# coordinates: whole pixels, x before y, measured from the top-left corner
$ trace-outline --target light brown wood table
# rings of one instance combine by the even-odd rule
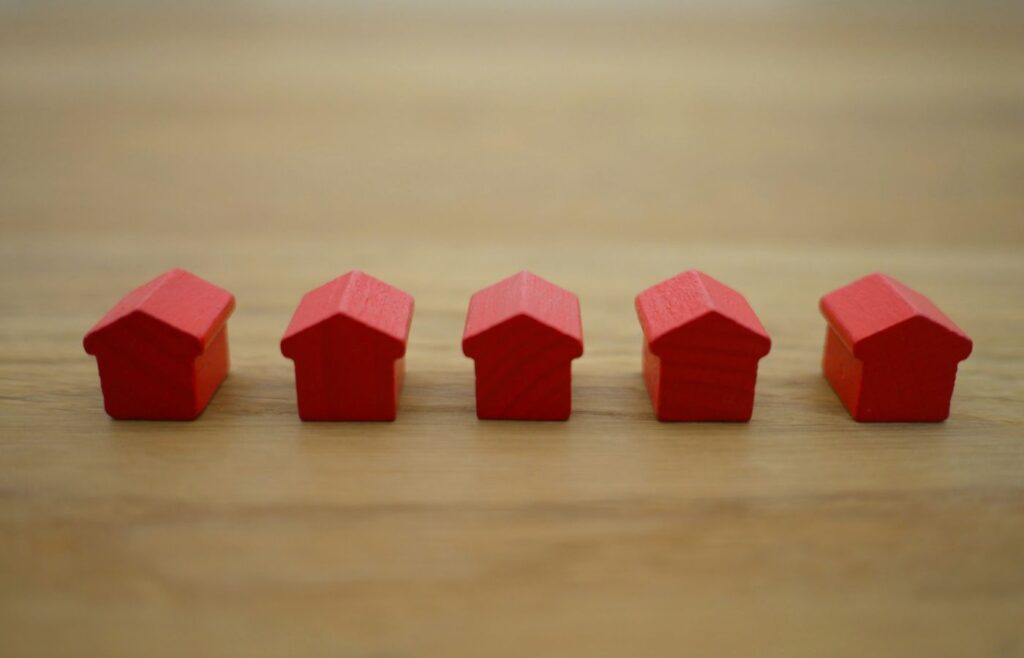
[[[859,15],[651,10],[364,10],[229,8],[190,14],[123,4],[76,14],[15,4],[0,12],[0,655],[7,656],[936,656],[1007,657],[1024,655],[1024,27],[1013,14]],[[976,351],[961,367],[949,422],[923,425],[858,425],[820,377],[820,295],[865,273],[885,270],[929,295],[974,338]],[[81,349],[82,335],[124,292],[171,266],[183,266],[235,292],[239,308],[230,323],[233,372],[201,419],[191,423],[113,422],[103,414],[95,364]],[[747,425],[655,423],[639,373],[640,334],[632,304],[638,290],[688,268],[700,268],[744,292],[773,336],[773,352],[762,362],[754,419]],[[293,375],[277,344],[301,293],[351,268],[363,268],[417,297],[400,416],[394,424],[302,424],[296,416]],[[574,417],[563,424],[478,422],[473,413],[472,367],[458,347],[468,298],[474,290],[524,267],[576,291],[582,303],[587,353],[575,364]]]

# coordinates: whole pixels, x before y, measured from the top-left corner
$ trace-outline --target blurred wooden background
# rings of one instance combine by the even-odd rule
[[[1006,5],[907,13],[686,9],[376,9],[229,5],[185,12],[126,4],[88,10],[14,4],[0,9],[0,654],[7,656],[546,656],[697,655],[1006,657],[1024,655],[1024,313],[1024,21]],[[79,344],[85,331],[125,291],[171,266],[183,266],[235,292],[240,306],[231,322],[233,373],[203,417],[191,424],[115,423],[103,416],[95,366]],[[815,302],[826,291],[878,269],[926,292],[976,340],[975,354],[961,368],[950,421],[942,425],[870,426],[853,424],[818,372],[824,325]],[[639,374],[639,331],[631,300],[641,288],[695,266],[744,291],[774,339],[762,368],[754,420],[748,425],[654,423]],[[400,418],[390,425],[301,424],[295,415],[292,372],[276,345],[302,292],[356,266],[404,288],[417,299]],[[566,424],[481,423],[473,415],[471,364],[458,347],[470,292],[525,267],[581,295],[587,353],[575,366],[575,416]]]

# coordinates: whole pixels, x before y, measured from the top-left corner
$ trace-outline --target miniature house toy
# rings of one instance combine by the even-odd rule
[[[570,416],[572,387],[571,362],[583,354],[583,341],[579,300],[575,295],[531,273],[524,271],[477,292],[470,299],[462,345],[464,354],[475,361],[477,417],[481,419],[566,420]]]
[[[748,421],[752,416],[758,361],[770,352],[771,340],[752,308],[741,294],[700,271],[687,271],[643,291],[636,298],[635,305],[644,336],[642,352],[642,370],[656,417],[662,421]]]
[[[284,356],[294,361],[299,417],[306,421],[391,421],[396,418],[399,396],[404,377],[405,355],[414,306],[412,296],[360,271],[352,271],[309,292],[302,299],[281,341],[281,350]]]
[[[926,297],[885,274],[871,274],[826,295],[820,300],[820,308],[828,323],[823,360],[824,375],[854,419],[864,422],[914,422],[941,421],[947,419],[959,361],[967,358],[972,350],[972,340]]]
[[[97,358],[105,409],[115,419],[190,420],[200,416],[230,369],[226,321],[235,308],[235,300],[232,294],[182,269],[173,269],[129,293],[88,332],[84,339],[85,352]]]

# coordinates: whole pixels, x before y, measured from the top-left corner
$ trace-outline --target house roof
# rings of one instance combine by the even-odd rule
[[[287,356],[292,357],[292,348],[309,336],[314,329],[326,321],[341,317],[355,322],[374,331],[391,349],[397,359],[404,355],[414,307],[413,297],[407,293],[361,271],[351,271],[307,293],[302,299],[281,341],[282,352]]]
[[[915,331],[920,327],[930,327],[934,335],[948,343],[961,360],[969,355],[972,349],[972,342],[962,330],[925,296],[884,274],[874,273],[859,279],[824,296],[820,301],[820,310],[839,337],[858,357],[870,351],[874,345],[882,345],[886,336],[895,336],[903,331]]]
[[[700,271],[689,270],[646,289],[636,297],[635,304],[641,327],[652,351],[657,355],[671,348],[675,338],[680,338],[691,331],[702,328],[733,341],[737,340],[752,346],[752,352],[759,356],[767,355],[771,345],[767,332],[745,298],[738,292]]]
[[[85,336],[84,347],[89,354],[95,354],[102,341],[102,335],[113,326],[131,319],[138,319],[153,330],[154,340],[165,339],[171,349],[181,349],[187,353],[198,354],[203,352],[235,308],[235,298],[231,293],[180,268],[175,268],[130,292],[113,307]]]
[[[579,300],[576,295],[530,272],[523,271],[476,292],[470,300],[463,337],[463,352],[472,357],[478,346],[497,328],[520,318],[527,318],[544,328],[563,337],[571,358],[581,356],[583,349],[583,342]]]

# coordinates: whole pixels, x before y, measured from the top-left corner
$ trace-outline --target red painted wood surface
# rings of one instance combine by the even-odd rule
[[[970,356],[973,345],[965,333],[926,297],[885,274],[871,274],[828,294],[821,299],[820,308],[828,323],[823,361],[824,374],[852,416],[861,422],[938,422],[947,418],[959,362]]]
[[[470,299],[462,345],[464,354],[475,361],[477,417],[481,419],[539,420],[567,420],[571,413],[571,362],[584,353],[579,299],[573,294],[531,273],[524,271],[477,292]]]
[[[635,305],[644,335],[642,358],[643,372],[656,417],[662,421],[748,421],[752,416],[758,361],[770,351],[770,338],[753,310],[741,294],[699,271],[687,271],[639,293]]]
[[[182,269],[173,269],[129,293],[90,330],[84,339],[85,352],[97,357],[105,408],[108,414],[116,419],[191,420],[201,414],[227,374],[229,367],[228,341],[226,323],[235,306],[235,299],[230,293]]]
[[[414,307],[412,296],[361,271],[352,271],[309,292],[302,299],[281,341],[281,353],[294,361],[299,415],[305,421],[391,421],[396,418],[399,396],[404,377],[405,354]]]

